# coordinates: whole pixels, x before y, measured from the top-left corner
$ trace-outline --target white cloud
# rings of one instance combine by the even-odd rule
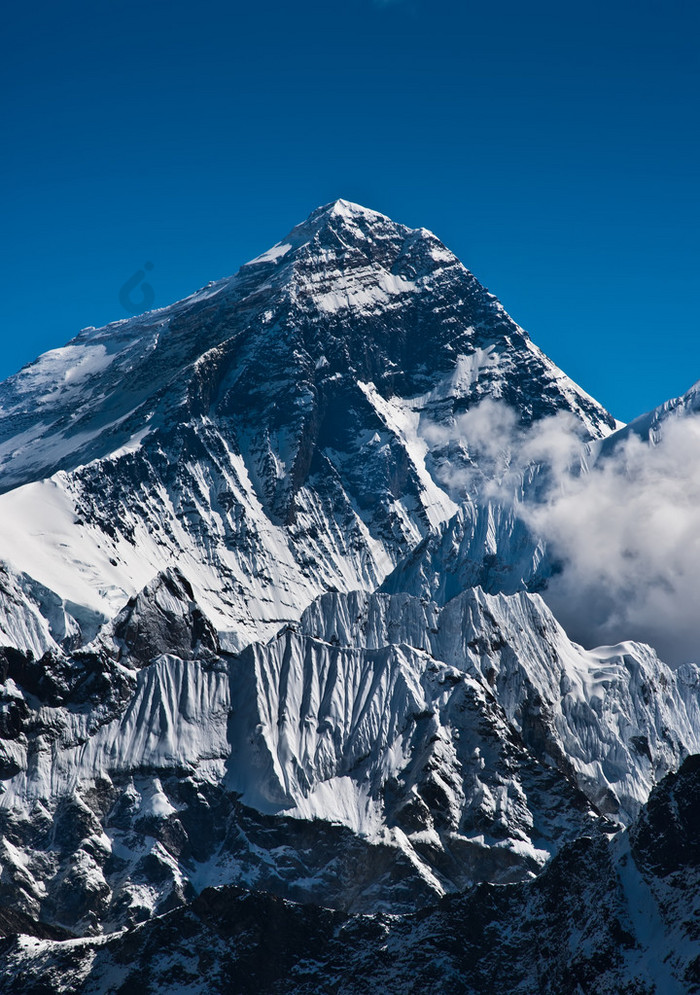
[[[426,422],[421,424],[421,433],[432,452],[438,456],[434,473],[456,500],[468,493],[494,496],[508,501],[508,493],[518,492],[520,479],[527,466],[536,463],[545,463],[558,478],[572,469],[578,470],[587,453],[582,441],[583,429],[580,422],[569,412],[561,412],[526,427],[519,424],[517,412],[504,402],[488,398],[458,416],[449,425]]]
[[[700,416],[666,420],[656,446],[631,435],[619,443],[611,454],[588,467],[590,451],[581,441],[579,422],[565,412],[522,429],[514,412],[504,404],[488,399],[455,420],[453,427],[428,425],[423,433],[431,448],[442,447],[446,455],[435,471],[458,498],[468,489],[515,502],[518,513],[536,534],[546,539],[550,556],[564,567],[550,582],[544,596],[572,637],[588,646],[630,639],[649,641],[670,664],[700,659]],[[540,476],[538,500],[519,501],[519,484],[527,465],[544,463],[550,471]]]
[[[632,434],[611,455],[577,478],[560,476],[545,505],[522,505],[521,514],[535,531],[545,536],[553,553],[561,558],[565,569],[548,584],[547,601],[573,637],[589,644],[633,638],[651,643],[670,664],[700,658],[700,417],[667,420],[657,445],[650,445]]]

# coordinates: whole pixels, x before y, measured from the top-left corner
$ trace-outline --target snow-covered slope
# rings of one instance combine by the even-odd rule
[[[631,642],[587,651],[571,642],[539,596],[525,593],[490,596],[478,588],[469,588],[442,607],[407,595],[327,594],[316,601],[303,615],[299,629],[331,643],[372,648],[387,645],[420,647],[428,655],[472,677],[491,692],[533,755],[571,774],[590,800],[609,816],[627,822],[638,811],[655,782],[677,766],[688,752],[700,752],[700,669],[690,664],[674,673],[660,661],[649,647]]]
[[[68,647],[79,642],[81,630],[68,610],[66,603],[52,592],[25,575],[18,575],[5,564],[0,563],[0,644],[31,652],[37,657],[49,650],[57,650],[59,643]]]
[[[545,542],[528,528],[516,503],[489,498],[479,500],[468,496],[448,522],[430,534],[400,561],[381,586],[381,590],[391,593],[405,592],[444,604],[467,588],[478,586],[490,593],[500,592],[510,594],[523,590],[538,591],[545,586],[551,570]]]

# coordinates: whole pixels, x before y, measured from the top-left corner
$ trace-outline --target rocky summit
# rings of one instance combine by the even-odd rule
[[[650,446],[663,418],[694,418],[693,392],[625,428],[554,365],[436,236],[340,199],[320,209],[240,271],[167,308],[79,334],[0,385],[0,990],[4,992],[448,993],[666,993],[699,991],[697,825],[700,671],[693,663],[672,669],[642,642],[585,648],[571,640],[547,603],[548,583],[566,567],[522,509],[545,502],[553,471],[553,448],[528,444],[533,429],[563,425],[579,446],[564,472],[580,477],[597,460],[613,460],[631,431]]]

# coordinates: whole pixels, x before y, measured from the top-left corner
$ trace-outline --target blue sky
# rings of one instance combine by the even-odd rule
[[[430,227],[500,299],[545,351],[619,418],[629,419],[700,380],[699,11],[696,2],[550,3],[347,0],[343,3],[130,2],[68,3],[15,5],[4,14],[3,73],[5,153],[0,161],[3,214],[0,376],[6,376],[48,348],[61,345],[82,328],[126,316],[119,299],[120,287],[147,261],[157,307],[224,276],[275,242],[317,205],[344,196],[412,225]]]

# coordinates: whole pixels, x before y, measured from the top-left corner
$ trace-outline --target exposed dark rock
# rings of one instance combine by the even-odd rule
[[[659,789],[653,792],[645,809],[630,833],[635,861],[649,872],[661,877],[677,872],[682,868],[700,869],[700,755],[694,755],[686,759],[678,772],[667,777],[663,783],[663,790]]]
[[[16,910],[0,905],[0,937],[11,937],[19,935],[33,936],[39,939],[58,940],[70,939],[73,935],[67,930],[49,923],[39,921]],[[10,948],[10,944],[4,944],[0,949],[0,955]]]
[[[195,602],[191,585],[180,571],[173,567],[162,572],[138,594],[130,600],[112,623],[113,636],[121,648],[121,655],[141,666],[145,666],[154,658],[165,652],[187,659],[197,652],[219,653],[218,637],[212,625]]]

